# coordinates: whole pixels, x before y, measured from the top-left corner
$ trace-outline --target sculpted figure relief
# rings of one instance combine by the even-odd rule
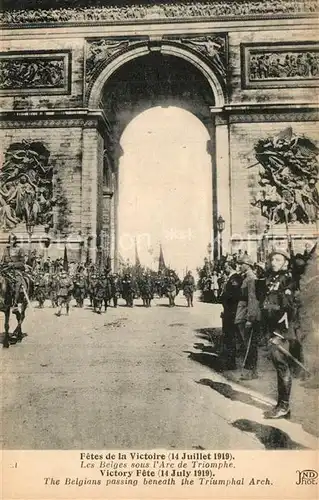
[[[199,51],[212,60],[216,67],[223,76],[227,75],[226,74],[226,44],[225,39],[220,36],[215,37],[209,36],[201,37],[190,39],[191,38],[181,39],[182,42],[188,44],[192,46]]]
[[[5,160],[0,172],[0,228],[6,230],[10,230],[20,222],[32,224],[50,224],[52,216],[52,210],[53,206],[52,197],[52,168],[48,165],[49,153],[42,143],[24,141],[21,143],[15,143],[10,146],[5,155]]]
[[[7,58],[5,57],[0,60],[0,89],[31,88],[51,87],[56,88],[63,87],[64,83],[64,61],[61,59],[53,60],[37,58]]]
[[[86,60],[86,73],[87,79],[89,79],[95,68],[101,61],[106,60],[110,57],[115,53],[123,49],[128,47],[130,42],[126,40],[121,41],[104,39],[93,41],[88,42],[88,56]]]
[[[259,141],[255,147],[256,158],[261,168],[259,175],[260,190],[252,204],[261,208],[261,214],[267,218],[272,224],[293,222],[308,223],[314,223],[318,220],[319,198],[317,187],[319,169],[318,158],[319,150],[313,142],[306,138],[294,135],[290,126],[273,138]]]
[[[105,5],[95,7],[91,6],[74,8],[68,8],[20,10],[5,11],[1,15],[2,22],[10,24],[32,23],[69,22],[114,22],[126,20],[136,20],[158,18],[191,18],[210,17],[214,18],[225,17],[258,16],[284,14],[290,15],[302,13],[318,13],[318,2],[314,0],[256,0],[252,1],[214,0],[208,2],[198,1],[186,3],[166,3],[156,2],[156,6],[152,5],[131,5],[113,6],[107,6],[107,0],[104,0]]]
[[[253,52],[249,55],[249,80],[254,81],[272,79],[292,79],[315,78],[319,78],[319,52],[315,51],[303,52],[292,51],[272,52],[257,53]]]

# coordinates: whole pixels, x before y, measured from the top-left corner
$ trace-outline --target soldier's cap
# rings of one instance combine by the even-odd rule
[[[289,261],[291,257],[289,253],[285,250],[282,248],[278,247],[273,249],[268,257],[271,258],[275,255],[282,255],[288,261]]]
[[[238,261],[239,264],[246,264],[253,268],[254,264],[254,263],[250,256],[245,254],[239,258]]]

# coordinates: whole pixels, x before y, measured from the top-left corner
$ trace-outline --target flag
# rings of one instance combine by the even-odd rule
[[[63,265],[63,270],[67,272],[68,272],[69,269],[68,262],[67,248],[65,244],[64,250]]]
[[[159,260],[158,271],[160,272],[166,269],[166,267],[163,252],[162,246],[160,243],[160,247]]]
[[[138,255],[137,242],[136,237],[135,240],[135,266],[136,268],[140,268],[141,266],[140,260]]]

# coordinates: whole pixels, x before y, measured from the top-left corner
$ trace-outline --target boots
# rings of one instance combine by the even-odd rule
[[[274,408],[269,411],[264,412],[264,418],[269,419],[277,419],[284,418],[289,419],[291,415],[291,413],[288,402],[279,402]]]

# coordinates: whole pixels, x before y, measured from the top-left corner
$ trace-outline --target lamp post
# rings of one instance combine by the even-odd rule
[[[33,221],[26,220],[26,230],[28,234],[28,258],[29,264],[31,261],[31,253],[32,237],[34,230],[35,225]]]
[[[212,270],[212,258],[211,260],[212,254],[212,245],[210,241],[207,246],[207,250],[209,258],[208,260],[209,262],[209,272],[213,271]]]
[[[220,244],[219,249],[219,258],[221,258],[223,254],[223,245],[222,234],[225,228],[225,221],[221,215],[220,215],[217,220],[217,229],[219,233]]]

